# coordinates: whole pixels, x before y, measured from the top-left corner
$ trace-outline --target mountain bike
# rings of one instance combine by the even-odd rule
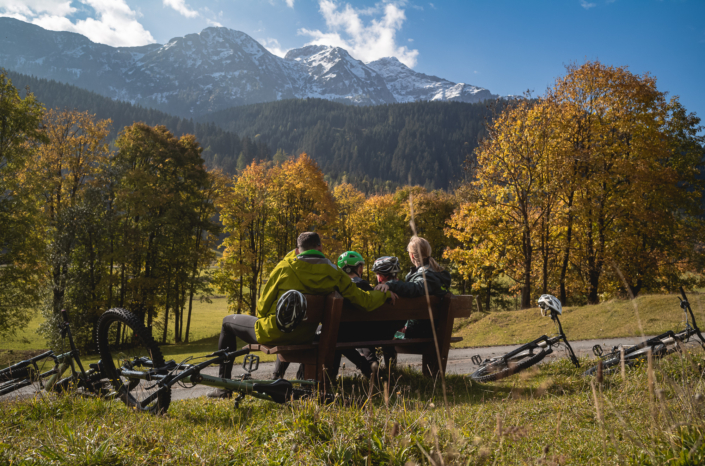
[[[526,369],[542,361],[545,357],[553,352],[554,348],[564,345],[573,364],[579,368],[580,363],[568,341],[558,317],[559,313],[553,310],[549,310],[551,319],[557,325],[558,333],[555,337],[542,336],[502,356],[484,360],[478,355],[474,355],[471,359],[474,364],[481,367],[469,376],[477,382],[486,382],[500,380]],[[547,309],[542,308],[542,316]]]
[[[12,365],[0,371],[0,397],[36,383],[45,391],[64,392],[74,389],[97,395],[105,395],[109,392],[104,385],[104,379],[100,364],[90,364],[88,371],[85,370],[81,361],[79,352],[74,343],[66,310],[61,310],[63,320],[59,325],[62,339],[68,337],[71,351],[57,355],[51,350],[31,358]],[[54,362],[53,368],[43,372],[39,367],[50,360]],[[70,375],[64,375],[70,368]]]
[[[189,358],[178,364],[173,360],[165,362],[162,352],[150,333],[144,326],[141,319],[127,309],[115,308],[107,311],[100,317],[97,327],[97,341],[103,369],[118,398],[133,410],[155,414],[166,413],[171,401],[171,388],[177,384],[184,388],[191,388],[197,385],[203,385],[231,390],[238,395],[233,399],[236,409],[246,395],[280,404],[308,397],[317,397],[327,402],[335,401],[335,396],[329,393],[317,394],[318,382],[311,380],[253,380],[251,373],[259,368],[259,356],[249,354],[249,348],[231,351],[228,347],[203,357],[210,358],[197,364],[190,364],[193,358]],[[232,361],[244,355],[242,366],[246,373],[229,379],[202,374],[202,370],[210,366]]]
[[[685,316],[685,329],[677,334],[670,330],[662,334],[632,346],[615,346],[609,353],[605,354],[601,346],[597,345],[593,347],[593,353],[602,360],[603,373],[610,373],[616,371],[616,366],[621,364],[621,351],[624,351],[625,366],[632,366],[639,361],[645,361],[650,351],[653,358],[660,358],[681,350],[681,344],[686,343],[695,335],[699,338],[701,347],[705,350],[705,340],[697,324],[691,307],[684,290],[680,287],[681,296],[678,297]],[[595,375],[598,370],[598,364],[584,372],[585,376]]]

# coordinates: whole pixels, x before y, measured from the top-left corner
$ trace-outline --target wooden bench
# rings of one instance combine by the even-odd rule
[[[433,338],[428,338],[355,342],[337,342],[339,325],[346,322],[369,322],[412,319],[429,320],[428,304],[425,297],[410,299],[398,298],[395,305],[386,304],[371,312],[361,311],[350,305],[344,305],[344,301],[338,291],[325,296],[315,295],[307,295],[307,320],[323,323],[319,341],[310,344],[269,346],[258,344],[246,345],[253,351],[259,351],[269,354],[277,354],[280,360],[305,364],[305,378],[328,382],[326,368],[333,367],[336,350],[349,348],[378,347],[395,347],[398,353],[421,354],[424,375],[434,376],[441,371],[445,372],[450,344],[463,339],[452,337],[453,319],[470,316],[473,296],[467,295],[456,296],[449,293],[442,298],[434,297],[430,298],[434,318],[437,323],[436,329],[441,357],[441,365],[439,365]]]

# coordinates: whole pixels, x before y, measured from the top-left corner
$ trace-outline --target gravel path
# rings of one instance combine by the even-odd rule
[[[472,355],[478,355],[483,359],[497,356],[506,353],[519,345],[499,346],[454,349],[450,350],[447,368],[447,373],[454,374],[468,374],[474,372],[476,367],[471,361]],[[578,357],[586,355],[592,356],[592,347],[597,344],[602,345],[604,349],[610,349],[614,346],[621,344],[635,344],[643,340],[639,337],[620,338],[595,340],[571,341],[571,345]],[[212,388],[205,386],[198,386],[188,389],[177,387],[172,387],[172,399],[176,400],[194,398],[203,396]],[[421,371],[421,356],[400,354],[398,364],[415,368]],[[26,397],[36,393],[36,387],[29,387],[0,397],[0,401],[8,401],[20,397]],[[262,362],[255,376],[264,379],[270,378],[274,367],[274,362]],[[544,359],[544,362],[554,361],[559,358],[567,357],[566,352],[560,349]],[[291,364],[286,373],[285,378],[293,379],[298,368],[298,364]],[[356,374],[356,370],[351,369],[352,365],[347,359],[343,358],[346,368],[340,370],[347,375]],[[217,376],[218,366],[205,369],[202,373]],[[236,365],[233,373],[237,374],[241,372]]]

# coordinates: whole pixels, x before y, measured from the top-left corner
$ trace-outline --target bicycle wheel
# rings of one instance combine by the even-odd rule
[[[647,346],[638,350],[625,354],[625,365],[630,367],[641,361],[646,361],[647,357],[648,351],[651,350],[654,358],[659,358],[669,354],[669,352],[664,344],[658,344],[653,346]],[[611,374],[617,371],[617,366],[620,366],[621,361],[621,357],[618,353],[615,357],[610,358],[603,361],[603,374]],[[596,365],[584,372],[583,376],[589,376],[596,375],[598,370],[598,365]]]
[[[531,367],[539,362],[553,350],[534,346],[525,349],[521,351],[509,358],[499,357],[493,358],[469,376],[474,380],[478,382],[486,382],[499,380]],[[533,352],[538,349],[540,352]]]
[[[19,369],[13,369],[12,366],[0,371],[0,382],[5,382],[17,379],[23,379],[29,377],[29,371],[30,367],[29,366]]]
[[[122,401],[130,408],[155,414],[166,412],[171,400],[171,388],[160,390],[156,382],[133,378],[129,379],[121,375],[122,370],[146,371],[154,367],[162,367],[164,363],[163,355],[150,333],[136,316],[126,309],[116,308],[107,311],[100,317],[97,327],[97,341],[99,352],[106,376]]]

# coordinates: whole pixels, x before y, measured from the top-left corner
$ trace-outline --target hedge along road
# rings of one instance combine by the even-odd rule
[[[499,356],[519,347],[520,345],[462,348],[450,349],[447,367],[447,374],[469,374],[475,371],[477,367],[471,362],[471,356],[478,355],[483,359]],[[624,337],[622,338],[583,340],[570,342],[577,356],[593,356],[592,351],[593,346],[600,345],[606,350],[621,344],[633,345],[643,341],[643,337]],[[193,398],[204,396],[212,387],[198,385],[192,388],[172,387],[172,399],[176,400]],[[398,358],[398,364],[403,367],[408,366],[421,371],[421,355],[412,355],[400,354]],[[270,379],[274,366],[274,362],[264,362],[259,365],[259,370],[253,374],[253,378]],[[29,387],[1,397],[0,401],[8,401],[13,399],[27,397],[36,393],[36,388]],[[554,349],[553,353],[545,358],[542,363],[554,361],[568,356],[561,346]],[[345,368],[341,368],[340,374],[348,376],[360,374],[348,360],[344,357]],[[294,379],[299,365],[294,363],[290,365],[284,378]],[[206,374],[218,376],[218,366],[212,366],[202,371]],[[237,375],[243,372],[237,362],[232,373]],[[697,344],[692,341],[687,346],[697,348]],[[590,367],[585,365],[586,370]]]

